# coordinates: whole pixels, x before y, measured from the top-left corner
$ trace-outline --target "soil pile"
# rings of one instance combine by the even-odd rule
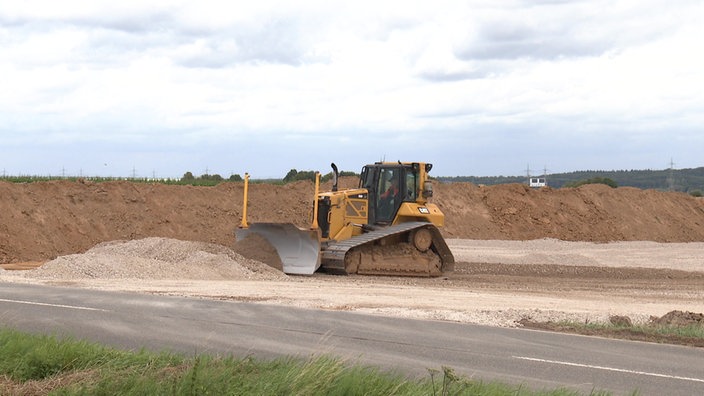
[[[594,242],[627,241],[684,242],[704,241],[704,200],[683,193],[636,189],[628,187],[614,188],[599,184],[585,185],[578,188],[553,189],[549,188],[532,189],[525,185],[511,184],[484,187],[467,183],[441,184],[437,186],[434,200],[446,215],[445,235],[452,237],[470,239],[527,240],[546,238],[571,241],[587,241]]]
[[[236,242],[233,250],[243,256],[266,264],[271,267],[280,271],[283,271],[283,264],[279,255],[274,246],[263,237],[257,234],[251,234],[242,240]]]
[[[91,183],[85,182],[53,181],[40,183],[18,184],[0,182],[0,263],[17,263],[52,259],[62,255],[83,252],[101,242],[159,237],[205,242],[231,247],[235,244],[234,230],[240,224],[243,192],[242,183],[224,183],[214,187],[200,187],[122,182]],[[561,240],[598,242],[636,240],[675,242],[704,241],[704,201],[684,194],[625,188],[614,189],[601,185],[589,185],[574,189],[532,189],[519,184],[484,187],[466,183],[446,184],[436,183],[434,200],[446,214],[446,226],[442,231],[448,238],[522,240],[552,238]],[[285,185],[250,184],[248,222],[289,222],[301,227],[309,227],[313,184],[309,182],[298,182]],[[340,188],[355,187],[356,178],[340,178]],[[329,182],[320,189],[331,189]]]
[[[661,317],[651,317],[652,324],[657,325],[680,326],[692,326],[692,325],[704,327],[704,314],[685,311],[675,310],[669,312]]]
[[[169,279],[226,280],[282,280],[288,278],[284,274],[260,262],[246,258],[223,246],[199,242],[182,241],[171,239],[153,237],[131,241],[117,241],[100,244],[82,254],[67,255],[56,258],[33,270],[17,272],[18,275],[32,278],[61,280],[74,279],[129,279],[156,280]]]

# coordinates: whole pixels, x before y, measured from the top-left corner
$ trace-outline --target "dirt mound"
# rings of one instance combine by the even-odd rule
[[[669,312],[661,317],[651,317],[651,323],[657,325],[682,326],[698,325],[704,327],[704,314],[685,311],[675,310]]]
[[[199,242],[192,242],[154,237],[129,241],[117,241],[100,244],[84,253],[62,256],[50,261],[39,268],[16,273],[30,278],[49,279],[158,279],[241,280],[249,279],[264,280],[278,280],[285,279],[286,275],[264,264],[244,257],[223,246]]]
[[[261,236],[253,233],[242,240],[235,243],[233,250],[243,256],[266,264],[280,271],[283,271],[283,263],[275,248],[271,243]]]
[[[704,241],[704,200],[683,193],[642,190],[628,187],[614,188],[599,184],[587,185],[576,188],[553,189],[549,188],[532,189],[524,185],[512,184],[484,187],[467,183],[441,184],[436,187],[435,200],[447,217],[444,231],[449,237],[479,239],[527,240],[545,238],[573,241],[607,242],[612,241],[638,241],[681,242]]]
[[[206,242],[231,247],[235,245],[234,230],[241,222],[243,183],[224,183],[214,187],[200,187],[122,182],[93,183],[87,182],[54,181],[28,184],[0,183],[0,264],[49,260],[61,255],[83,252],[101,242],[159,237]],[[482,187],[467,183],[446,184],[436,183],[434,200],[446,214],[446,226],[442,231],[449,238],[519,240],[550,238],[562,240],[599,242],[633,240],[668,242],[704,241],[704,201],[685,194],[591,185],[573,189],[532,189],[519,184]],[[301,227],[309,227],[313,184],[305,181],[282,185],[250,184],[248,222],[289,222]],[[340,188],[356,187],[356,178],[340,178]],[[321,189],[330,189],[329,181]]]

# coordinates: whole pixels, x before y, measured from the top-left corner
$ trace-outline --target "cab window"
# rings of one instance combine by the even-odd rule
[[[417,174],[411,172],[407,172],[406,177],[406,183],[405,181],[406,190],[405,201],[416,201],[419,188],[418,184]]]

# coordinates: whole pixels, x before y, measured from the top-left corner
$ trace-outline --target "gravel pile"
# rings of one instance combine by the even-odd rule
[[[48,262],[36,269],[22,272],[26,277],[52,279],[126,279],[179,280],[280,280],[288,278],[285,274],[261,262],[249,259],[223,246],[201,242],[183,241],[165,238],[152,237],[138,240],[108,242],[97,245],[84,253],[62,256]]]

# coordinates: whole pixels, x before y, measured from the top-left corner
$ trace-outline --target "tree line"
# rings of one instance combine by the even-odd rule
[[[653,189],[665,191],[679,191],[689,193],[693,195],[701,195],[704,190],[704,167],[686,169],[642,170],[617,170],[605,171],[593,170],[577,171],[566,173],[558,173],[545,175],[548,186],[553,188],[570,187],[587,183],[602,183],[615,187],[626,186],[644,189]],[[454,177],[437,177],[438,180],[446,182],[470,182],[476,184],[491,185],[513,183],[527,183],[527,176],[458,176]]]
[[[185,173],[179,180],[180,184],[203,185],[214,185],[223,182],[241,182],[244,180],[240,174],[233,174],[227,179],[218,174],[204,174],[196,177],[191,171]],[[289,171],[282,179],[278,179],[256,180],[274,183],[287,183],[304,180],[315,181],[315,177],[316,171],[306,170],[298,170],[294,168]],[[330,172],[321,176],[321,181],[323,182],[331,180],[334,173]],[[358,173],[347,171],[340,171],[339,176],[358,176]]]

